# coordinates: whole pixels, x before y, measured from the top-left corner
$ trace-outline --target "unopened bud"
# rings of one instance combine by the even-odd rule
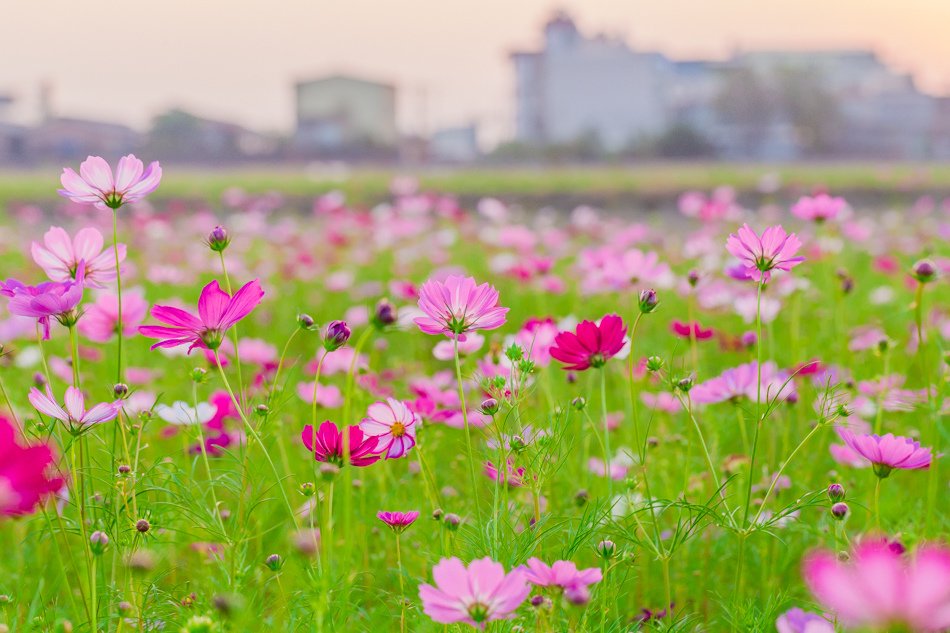
[[[928,283],[936,279],[937,273],[937,269],[934,263],[927,259],[916,262],[913,266],[911,275],[921,283]]]
[[[381,329],[394,324],[397,320],[397,309],[386,299],[381,299],[375,306],[373,321],[377,327]]]
[[[663,366],[663,359],[658,356],[650,356],[647,360],[646,366],[647,370],[654,373],[661,370]]]
[[[140,533],[147,533],[151,527],[149,522],[145,519],[139,519],[135,525],[135,529]]]
[[[581,397],[576,397],[571,401],[571,405],[576,411],[581,411],[585,408],[587,403],[585,398]]]
[[[831,513],[833,517],[837,520],[843,520],[847,516],[849,512],[849,508],[847,504],[843,502],[839,502],[832,505],[831,509]]]
[[[653,312],[658,307],[658,299],[655,290],[651,289],[648,290],[644,290],[640,292],[638,301],[640,312],[646,314]]]
[[[458,528],[461,523],[461,519],[458,515],[453,513],[450,513],[445,515],[443,522],[446,528],[453,532],[457,531]]]
[[[325,463],[320,465],[319,471],[322,479],[328,482],[333,481],[340,472],[340,468],[333,464]]]
[[[103,531],[95,531],[90,536],[90,551],[95,555],[100,555],[104,553],[109,543],[109,538]]]
[[[224,227],[219,225],[214,227],[207,237],[206,243],[212,251],[218,252],[222,252],[227,248],[230,243],[231,239],[227,231]]]
[[[481,412],[486,415],[493,416],[499,411],[499,403],[493,398],[488,398],[481,403],[480,408]]]
[[[312,330],[315,326],[315,322],[313,318],[307,314],[302,313],[297,316],[297,320],[298,326],[302,329],[308,330]]]
[[[113,393],[116,398],[123,398],[129,393],[129,389],[127,385],[123,383],[116,383],[113,388]]]
[[[838,502],[844,500],[845,496],[845,491],[842,485],[838,483],[833,483],[828,486],[827,493],[832,502]]]
[[[324,347],[326,351],[335,351],[347,343],[351,335],[350,329],[345,321],[336,320],[330,322],[326,328],[324,336]]]
[[[299,485],[299,492],[305,497],[310,497],[314,495],[315,491],[315,485],[311,482],[305,482]]]
[[[605,560],[610,560],[616,553],[616,547],[615,543],[609,540],[604,540],[599,542],[596,548],[598,554]]]
[[[284,562],[281,556],[277,554],[270,554],[265,560],[265,566],[270,570],[274,572],[279,571],[282,567]]]

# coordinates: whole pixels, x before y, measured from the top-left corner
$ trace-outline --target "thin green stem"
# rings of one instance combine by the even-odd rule
[[[288,511],[293,521],[295,528],[299,529],[296,513],[291,503],[287,494],[281,477],[260,436],[257,431],[248,419],[239,402],[228,380],[220,361],[220,357],[217,350],[213,350],[216,365],[226,390],[235,406],[246,429],[253,439],[259,444],[272,471],[275,477],[275,481],[280,490]]]
[[[454,361],[460,404],[463,417],[463,421],[472,487],[476,515],[480,514],[480,507],[478,491],[478,483],[477,479],[470,427],[468,417],[461,371],[461,367],[457,336],[453,340]],[[505,468],[507,473],[507,465],[503,465],[499,464],[499,474],[501,468]]]
[[[603,428],[605,457],[604,458],[605,477],[608,493],[608,498],[613,498],[613,486],[610,468],[610,462],[612,457],[610,449],[610,433],[608,420],[606,388],[606,369],[601,367],[601,383],[600,387],[602,420]]]
[[[120,264],[120,260],[117,237],[117,221],[118,209],[113,209],[113,247],[116,271],[117,297],[117,325],[116,329],[117,337],[117,376],[116,383],[124,383],[123,355],[123,341],[124,337],[123,314],[122,287]]]

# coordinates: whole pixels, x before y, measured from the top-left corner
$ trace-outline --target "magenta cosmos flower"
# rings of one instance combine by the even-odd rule
[[[262,299],[264,292],[256,279],[242,286],[232,297],[221,289],[217,281],[213,281],[204,287],[198,301],[198,316],[171,306],[154,306],[151,311],[152,317],[168,326],[140,326],[138,332],[147,337],[161,339],[149,349],[169,348],[190,344],[188,353],[197,347],[215,350],[221,345],[225,332],[253,311]]]
[[[685,323],[678,320],[672,320],[670,328],[671,332],[680,338],[690,339],[694,337],[697,341],[702,340],[708,340],[714,336],[714,330],[711,328],[705,328],[701,326],[699,322]]]
[[[158,162],[153,162],[145,169],[142,161],[130,154],[119,159],[114,175],[107,161],[97,156],[90,156],[81,163],[79,174],[69,168],[64,168],[61,180],[63,188],[59,190],[59,194],[77,203],[90,204],[101,210],[111,209],[115,210],[126,204],[139,201],[158,187],[162,176],[162,171]]]
[[[812,221],[818,223],[836,219],[847,207],[846,201],[840,197],[833,197],[826,194],[820,194],[813,197],[804,196],[800,198],[797,203],[792,206],[791,212],[795,217],[807,221]]]
[[[836,430],[841,438],[849,448],[872,464],[875,474],[879,477],[884,478],[888,476],[893,469],[905,469],[912,470],[929,468],[932,458],[931,449],[922,447],[920,443],[910,438],[888,434],[881,436],[874,434],[856,434],[848,428],[840,427]]]
[[[779,225],[767,228],[760,237],[745,223],[736,233],[728,237],[726,245],[727,251],[740,261],[748,277],[753,280],[767,282],[770,278],[770,271],[777,269],[787,271],[804,261],[804,257],[795,256],[802,244],[795,234],[789,234]]]
[[[497,329],[505,323],[508,308],[498,306],[499,294],[495,288],[487,283],[477,285],[473,277],[448,276],[444,282],[429,279],[421,287],[418,305],[426,316],[414,318],[414,322],[426,334],[435,335],[444,334],[464,342],[465,333],[476,330],[488,330]]]
[[[31,253],[34,260],[46,273],[51,280],[62,282],[73,279],[76,275],[80,262],[85,262],[85,285],[93,287],[103,287],[104,283],[116,279],[115,253],[111,250],[103,250],[104,241],[101,233],[94,228],[84,228],[77,232],[74,238],[70,238],[69,234],[61,227],[51,227],[44,236],[44,245],[32,242]],[[124,261],[126,256],[126,245],[118,244],[119,262]]]
[[[387,398],[386,402],[378,402],[369,406],[366,417],[359,424],[360,429],[369,437],[375,437],[377,441],[376,450],[384,454],[387,459],[394,459],[402,457],[415,445],[416,424],[419,420],[419,416],[412,411],[406,404],[393,398]]]
[[[50,386],[46,384],[45,393],[41,392],[36,388],[32,388],[28,398],[33,407],[42,413],[67,424],[72,431],[77,431],[89,426],[106,422],[115,419],[122,407],[122,401],[118,400],[110,403],[100,403],[88,410],[85,409],[85,401],[81,390],[71,386],[66,389],[64,400],[65,408],[60,406],[53,395]]]
[[[306,425],[301,433],[301,438],[304,445],[317,461],[344,466],[343,441],[343,434],[334,422],[324,421],[315,432],[312,425]],[[351,465],[358,467],[368,466],[378,461],[381,457],[377,448],[377,437],[367,437],[358,425],[353,425],[348,428],[349,454],[349,461]]]
[[[555,338],[554,344],[550,350],[550,356],[563,363],[565,370],[583,371],[591,367],[600,368],[611,358],[619,353],[626,343],[625,339],[626,329],[621,318],[615,314],[610,314],[603,317],[599,324],[589,321],[583,321],[577,325],[575,332],[560,332]]]
[[[76,309],[82,300],[85,269],[85,262],[79,261],[75,279],[63,282],[45,282],[35,286],[27,286],[13,279],[0,283],[0,294],[10,298],[8,307],[11,314],[36,318],[43,329],[43,340],[50,339],[50,320],[53,316],[63,325],[69,327],[77,322],[79,314]]]
[[[6,418],[0,418],[0,516],[15,516],[31,513],[35,507],[43,498],[56,492],[63,486],[63,480],[59,477],[52,477],[48,474],[55,460],[52,450],[47,444],[23,446],[17,443],[17,430]]]
[[[515,569],[506,575],[503,565],[488,558],[472,561],[467,569],[459,559],[455,557],[441,560],[433,569],[434,586],[427,584],[420,585],[419,591],[424,613],[436,622],[447,624],[463,622],[477,628],[484,628],[487,622],[510,618],[531,592],[524,570]]]
[[[832,551],[818,551],[806,557],[803,566],[804,580],[819,604],[834,613],[840,623],[849,628],[855,628],[893,631],[898,629],[919,632],[945,631],[950,625],[950,551],[945,546],[923,545],[912,558],[907,558],[884,541],[869,541],[857,546],[849,562],[841,562]]]
[[[549,566],[537,558],[530,558],[526,564],[526,578],[530,583],[540,587],[559,587],[563,589],[582,587],[587,587],[602,580],[602,571],[597,568],[590,568],[579,570],[573,562],[563,560],[557,561]]]
[[[377,513],[377,517],[394,531],[398,534],[402,532],[406,529],[420,516],[418,511],[401,512],[397,511],[382,511]]]

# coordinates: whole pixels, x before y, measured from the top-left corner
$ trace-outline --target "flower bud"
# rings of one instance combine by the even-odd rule
[[[444,511],[440,508],[436,508],[438,509],[433,510],[432,515],[431,514],[432,519],[436,521],[440,521],[443,517],[444,515]]]
[[[616,547],[615,543],[609,540],[602,540],[596,547],[597,553],[605,560],[610,560],[616,553]]]
[[[261,404],[256,405],[255,410],[254,408],[256,414],[261,417],[265,417],[269,415],[270,411],[269,407],[265,404],[261,403]]]
[[[129,388],[126,384],[122,383],[116,383],[113,388],[113,393],[116,398],[124,398],[129,392]]]
[[[301,329],[308,330],[312,330],[315,326],[315,321],[310,315],[303,313],[297,315],[297,320],[298,325]]]
[[[213,228],[206,239],[206,243],[211,250],[219,253],[224,251],[230,243],[231,239],[226,229],[222,226],[218,225]]]
[[[346,344],[350,337],[351,333],[350,329],[344,321],[336,320],[330,322],[325,329],[324,338],[324,347],[327,352],[334,351]]]
[[[130,474],[132,469],[130,465],[124,464],[119,465],[117,470],[119,475],[125,476]]]
[[[315,485],[311,482],[305,482],[300,485],[298,489],[301,494],[305,497],[310,497],[314,495],[315,491]]]
[[[397,322],[397,310],[385,297],[376,304],[373,317],[373,322],[380,330]]]
[[[588,491],[585,489],[581,489],[576,493],[574,497],[575,505],[581,507],[585,505],[588,501],[590,496]]]
[[[638,301],[640,312],[643,314],[647,314],[652,312],[658,307],[658,301],[657,294],[653,288],[648,290],[644,290],[640,292]]]
[[[207,380],[208,374],[207,370],[201,367],[196,367],[191,370],[191,379],[194,383],[198,384],[202,384]]]
[[[450,513],[445,515],[443,522],[446,528],[453,532],[457,531],[458,528],[461,523],[461,519],[458,515],[453,513]]]
[[[109,543],[109,538],[103,531],[95,531],[90,536],[90,549],[93,554],[98,556],[104,553]]]
[[[687,394],[692,388],[694,383],[692,376],[680,379],[675,385],[677,389]]]
[[[934,263],[927,259],[916,262],[913,266],[912,275],[921,283],[928,283],[936,279],[937,273],[937,269]]]
[[[493,416],[499,411],[499,403],[493,398],[490,398],[483,400],[480,406],[480,411],[486,415]]]
[[[696,287],[700,279],[700,274],[697,270],[693,269],[688,272],[687,277],[687,281],[690,286],[694,288]]]
[[[510,445],[511,449],[517,453],[519,453],[523,451],[527,448],[527,444],[523,437],[516,435],[511,438]]]
[[[849,508],[847,504],[843,502],[839,502],[832,505],[831,509],[831,513],[833,517],[837,520],[843,520],[847,516],[849,512]]]
[[[571,405],[576,411],[581,411],[585,408],[587,403],[585,398],[581,397],[576,397],[571,401]]]
[[[758,338],[756,332],[750,330],[743,333],[740,338],[740,341],[743,347],[747,348],[751,348],[755,346],[757,342]]]
[[[647,370],[654,373],[660,371],[664,364],[662,359],[658,356],[650,356],[647,360],[646,366]]]
[[[827,492],[829,499],[833,502],[838,502],[844,500],[845,496],[845,491],[842,485],[838,483],[833,483],[828,486]]]
[[[149,522],[145,519],[139,519],[135,525],[135,529],[140,533],[147,533],[151,527]]]
[[[333,464],[325,463],[320,465],[319,471],[322,479],[328,482],[333,481],[340,472],[340,468]]]
[[[270,570],[274,572],[279,571],[282,567],[284,563],[282,557],[277,554],[270,554],[265,560],[265,566]]]

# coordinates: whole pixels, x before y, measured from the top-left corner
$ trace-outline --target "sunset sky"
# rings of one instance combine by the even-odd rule
[[[631,0],[480,0],[476,2],[453,0],[269,0],[165,0],[161,2],[52,0],[48,2],[9,2],[0,25],[0,92],[11,91],[33,105],[40,81],[50,82],[57,114],[110,119],[142,127],[156,113],[175,104],[205,115],[266,129],[288,130],[293,122],[292,81],[336,69],[395,82],[400,88],[400,120],[407,131],[478,120],[494,135],[510,129],[512,78],[507,52],[537,45],[541,24],[556,7],[572,11],[584,31],[624,34],[635,47],[659,50],[675,58],[722,58],[735,49],[784,48],[873,48],[895,67],[915,73],[925,91],[950,94],[950,3],[946,0]]]

